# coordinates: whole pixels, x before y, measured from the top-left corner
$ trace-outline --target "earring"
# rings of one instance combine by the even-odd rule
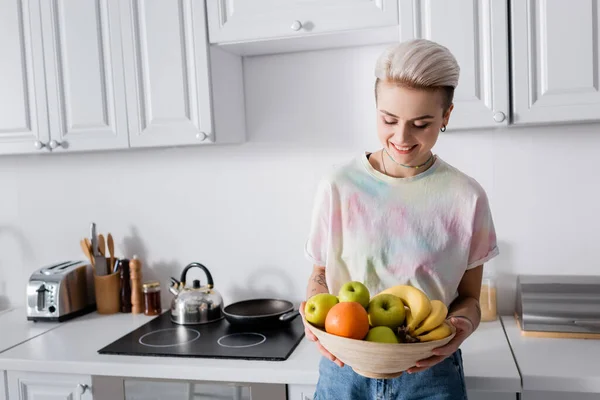
[[[446,131],[446,127],[444,124],[440,130],[441,132],[445,132]]]

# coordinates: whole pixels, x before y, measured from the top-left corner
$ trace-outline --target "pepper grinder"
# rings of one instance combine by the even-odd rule
[[[131,292],[131,284],[130,267],[129,260],[125,259],[122,259],[119,266],[120,268],[121,294],[121,312],[126,313],[130,313],[132,310],[132,306],[131,301],[132,297]]]
[[[141,270],[142,266],[141,262],[135,254],[133,258],[130,262],[131,287],[131,292],[132,314],[140,314],[144,312],[144,302],[142,288],[142,272]]]

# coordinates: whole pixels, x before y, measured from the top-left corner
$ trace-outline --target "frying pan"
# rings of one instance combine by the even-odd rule
[[[256,325],[275,326],[287,323],[299,315],[299,310],[294,310],[293,304],[287,300],[275,299],[249,299],[230,304],[223,309],[223,313],[227,321],[234,325]]]

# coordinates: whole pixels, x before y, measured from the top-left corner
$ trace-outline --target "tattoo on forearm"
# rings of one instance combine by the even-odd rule
[[[326,283],[326,280],[325,273],[321,272],[313,278],[313,281],[319,285],[324,287],[328,289],[328,287]]]

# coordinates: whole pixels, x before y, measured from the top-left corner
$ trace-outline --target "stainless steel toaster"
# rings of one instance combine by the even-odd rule
[[[37,270],[31,275],[27,287],[27,319],[31,321],[56,321],[61,322],[90,312],[96,309],[93,267],[88,261],[66,261],[46,266]]]

